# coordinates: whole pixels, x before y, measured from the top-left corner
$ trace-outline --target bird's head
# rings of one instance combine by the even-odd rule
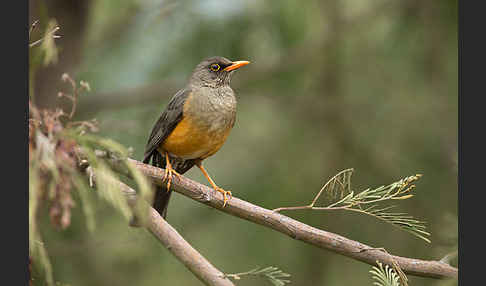
[[[191,76],[190,83],[194,85],[198,85],[214,87],[229,85],[231,77],[235,70],[241,67],[250,63],[249,61],[231,61],[226,58],[217,56],[218,57],[211,57],[204,60],[196,66]]]

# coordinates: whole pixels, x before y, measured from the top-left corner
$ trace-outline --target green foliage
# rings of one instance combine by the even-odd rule
[[[73,104],[71,112],[68,116],[60,109],[54,111],[46,110],[40,110],[29,100],[29,106],[31,117],[29,121],[29,248],[33,262],[44,267],[46,283],[51,286],[54,282],[51,263],[40,232],[38,228],[38,218],[41,214],[41,204],[47,204],[52,225],[61,229],[66,229],[71,223],[71,210],[75,205],[73,197],[73,191],[79,195],[88,231],[94,231],[96,226],[93,205],[87,193],[92,192],[95,185],[93,179],[96,178],[96,192],[100,198],[108,202],[128,220],[134,213],[143,224],[148,214],[146,205],[140,199],[133,211],[129,208],[124,194],[120,191],[118,174],[100,157],[96,153],[101,151],[111,155],[127,168],[128,174],[134,181],[141,197],[150,201],[152,192],[150,183],[136,168],[126,161],[130,153],[128,149],[116,141],[89,133],[96,130],[95,121],[83,121],[77,122],[71,121],[80,92],[90,89],[88,83],[81,81],[79,89],[74,81],[68,74],[63,74],[62,79],[71,83],[73,90],[73,95],[59,93],[72,100]]]
[[[93,203],[88,194],[91,190],[87,184],[85,179],[78,176],[74,176],[73,181],[74,185],[78,192],[86,222],[86,226],[89,231],[92,232],[96,229],[96,221],[94,216],[94,212]]]
[[[407,215],[406,213],[390,212],[385,212],[388,210],[396,206],[390,206],[379,209],[376,209],[377,205],[373,205],[365,209],[349,208],[352,210],[357,212],[361,212],[375,217],[393,225],[429,243],[432,242],[426,237],[431,234],[423,229],[425,229],[425,222],[414,219],[413,216]]]
[[[114,140],[82,132],[84,129],[67,130],[65,136],[76,140],[82,151],[82,156],[85,156],[91,168],[92,175],[96,176],[97,193],[105,200],[115,207],[128,221],[132,216],[134,210],[136,216],[140,219],[142,224],[147,218],[147,209],[145,204],[139,203],[133,211],[128,207],[124,194],[120,192],[119,185],[120,178],[118,172],[114,171],[110,165],[105,162],[106,156],[100,157],[97,153],[103,152],[112,159],[119,161],[128,171],[127,175],[135,182],[138,195],[146,201],[151,201],[153,192],[151,185],[142,173],[133,165],[127,161],[130,151],[125,147]]]
[[[50,260],[41,238],[36,222],[36,211],[38,207],[39,186],[38,185],[39,181],[37,178],[36,169],[29,165],[29,256],[36,260],[40,262],[43,267],[45,272],[46,282],[48,285],[52,285],[54,280],[53,281],[52,266]]]
[[[407,177],[392,183],[386,186],[381,186],[375,189],[367,188],[366,190],[356,193],[350,189],[350,181],[352,170],[344,171],[335,176],[331,181],[338,181],[338,184],[334,183],[330,185],[329,191],[334,194],[341,194],[335,197],[339,200],[326,206],[326,208],[341,208],[352,211],[363,213],[377,218],[393,225],[425,241],[431,243],[427,237],[431,234],[426,232],[424,222],[415,219],[411,216],[405,213],[395,212],[387,212],[396,206],[381,207],[376,203],[391,200],[405,200],[413,197],[414,195],[409,193],[416,187],[412,183],[419,179],[422,175],[416,175]],[[341,191],[332,190],[334,187]]]
[[[333,176],[321,189],[309,206],[285,207],[275,209],[275,211],[304,209],[321,210],[346,210],[369,215],[391,224],[429,243],[431,241],[426,237],[431,235],[425,229],[425,223],[415,219],[411,216],[401,212],[388,212],[393,206],[382,207],[377,203],[393,200],[404,200],[412,198],[414,195],[410,192],[416,187],[412,183],[418,180],[422,175],[418,174],[413,176],[409,176],[385,186],[384,185],[373,189],[368,188],[360,192],[356,192],[351,189],[351,177],[353,173],[353,169],[346,169]],[[317,201],[322,197],[326,197],[330,202],[321,206],[316,206]]]
[[[395,272],[393,268],[387,265],[386,264],[384,268],[381,262],[377,261],[378,267],[374,266],[372,268],[369,272],[373,274],[372,278],[377,281],[373,281],[373,285],[380,286],[400,286],[400,279],[399,275]]]
[[[55,34],[60,28],[57,25],[56,19],[50,19],[44,32],[41,38],[35,41],[30,40],[32,35],[39,23],[39,21],[35,21],[31,26],[29,32],[29,41],[29,48],[35,47],[40,44],[40,49],[29,49],[29,97],[32,101],[34,97],[34,84],[36,71],[42,63],[43,66],[46,66],[57,63],[59,50],[54,40],[61,37]]]
[[[58,49],[56,45],[54,40],[56,37],[55,33],[59,28],[55,19],[51,19],[48,24],[45,35],[41,44],[41,49],[44,53],[44,58],[43,62],[44,66],[46,66],[52,63],[53,64],[57,63],[58,59]],[[31,44],[30,43],[30,47],[34,46],[36,42],[35,42]]]
[[[285,279],[281,278],[287,278],[291,276],[290,274],[284,272],[273,266],[271,266],[261,269],[258,267],[249,271],[240,273],[232,274],[225,274],[225,276],[236,280],[240,280],[241,276],[250,275],[259,276],[265,278],[269,281],[276,286],[283,286],[287,283],[289,283],[292,281]]]

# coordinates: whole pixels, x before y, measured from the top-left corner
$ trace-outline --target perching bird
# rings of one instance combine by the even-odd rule
[[[215,190],[222,193],[224,198],[223,207],[231,196],[231,192],[224,190],[216,185],[202,165],[202,161],[217,152],[225,141],[235,123],[237,103],[234,92],[229,85],[232,76],[235,70],[250,63],[246,61],[231,61],[223,57],[211,57],[204,60],[196,66],[186,86],[174,95],[153,127],[145,149],[143,162],[148,164],[152,158],[152,165],[165,169],[164,180],[168,180],[166,186],[157,186],[153,206],[166,219],[167,208],[171,193],[170,188],[173,175],[181,176],[196,164]]]

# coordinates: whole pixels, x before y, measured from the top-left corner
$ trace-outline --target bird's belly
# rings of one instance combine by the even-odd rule
[[[174,156],[184,159],[204,159],[212,155],[218,151],[224,143],[230,132],[232,126],[220,126],[217,128],[210,128],[207,126],[201,126],[200,124],[196,124],[191,120],[187,118],[183,118],[159,148],[161,152],[167,151]]]

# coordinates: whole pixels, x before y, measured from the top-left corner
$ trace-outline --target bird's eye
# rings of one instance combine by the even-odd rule
[[[218,64],[212,64],[210,67],[211,70],[214,71],[219,71],[220,69],[220,65]]]

